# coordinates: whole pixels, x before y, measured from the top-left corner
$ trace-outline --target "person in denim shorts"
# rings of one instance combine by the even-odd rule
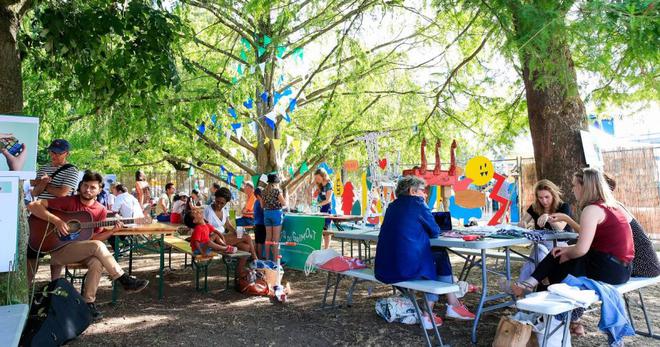
[[[283,218],[283,208],[286,204],[281,190],[279,187],[280,180],[277,174],[269,174],[267,182],[268,182],[267,186],[264,190],[262,196],[264,212],[264,224],[266,228],[266,241],[279,242],[282,228]],[[273,260],[277,259],[279,255],[279,249],[275,246],[266,247],[265,258],[270,259],[270,252],[272,247]]]

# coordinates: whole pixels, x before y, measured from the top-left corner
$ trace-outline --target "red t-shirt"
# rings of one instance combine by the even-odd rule
[[[634,247],[631,227],[627,220],[625,215],[620,210],[606,207],[601,204],[595,204],[604,210],[606,216],[602,223],[598,224],[592,243],[591,248],[601,252],[609,254],[625,262],[631,262],[634,257]]]
[[[201,243],[206,243],[210,241],[210,234],[214,229],[213,225],[207,224],[201,224],[196,226],[193,230],[190,240],[191,247],[194,252],[196,249],[194,241],[197,241]]]
[[[48,200],[48,208],[55,209],[63,211],[72,212],[85,211],[90,213],[92,217],[92,220],[96,222],[105,220],[107,215],[107,210],[103,205],[96,201],[90,206],[83,205],[78,196],[66,196]],[[95,234],[100,232],[104,229],[100,227],[95,229]]]

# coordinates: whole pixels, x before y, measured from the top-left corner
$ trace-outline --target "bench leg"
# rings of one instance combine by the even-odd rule
[[[543,340],[541,344],[539,345],[542,347],[546,347],[547,345],[548,340],[551,333],[550,330],[551,326],[552,316],[545,314],[543,315],[544,323],[544,331]]]
[[[648,337],[656,339],[660,339],[660,335],[657,335],[653,333],[652,325],[648,315],[641,290],[642,289],[638,289],[637,291],[639,296],[641,309],[644,315],[645,321],[647,326],[648,332],[636,331],[637,334]]]
[[[438,327],[435,323],[435,319],[431,319],[432,324],[436,337],[439,342],[439,346],[442,347],[444,346]],[[430,315],[433,312],[431,307],[428,301],[425,293],[422,293],[423,302],[425,303],[426,308]]]
[[[208,293],[208,268],[209,264],[208,263],[204,265],[204,276],[205,274],[204,283],[204,293]]]
[[[322,308],[325,308],[327,300],[328,293],[331,286],[331,272],[328,272],[327,276],[326,285],[325,287],[324,296],[322,300]]]
[[[171,262],[172,254],[172,247],[170,246],[168,250],[168,266],[170,270],[174,270],[172,268]]]
[[[333,284],[332,277],[333,273],[328,271],[328,276],[326,281],[326,285],[322,302],[322,308],[326,308],[328,306],[332,308],[336,307],[336,297],[338,286],[340,282],[344,276],[339,273],[336,273],[336,279]],[[327,300],[330,288],[334,287],[333,299],[331,305],[327,304]]]
[[[332,307],[336,307],[336,299],[337,295],[338,287],[343,276],[339,274],[337,274],[336,283],[335,281],[333,296],[332,303]]]
[[[352,306],[352,300],[354,291],[356,286],[359,281],[359,279],[358,278],[354,278],[350,287],[347,294],[347,306],[350,307]]]
[[[424,327],[423,320],[423,316],[420,308],[416,299],[415,292],[411,290],[403,288],[399,289],[413,302],[419,323],[426,339],[428,347],[432,347],[432,343],[427,331]],[[437,329],[435,325],[434,319],[431,319],[433,326]]]

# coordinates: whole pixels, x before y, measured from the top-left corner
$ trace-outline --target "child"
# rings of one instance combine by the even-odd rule
[[[174,197],[173,202],[172,212],[170,216],[170,222],[173,224],[181,224],[183,221],[183,215],[188,199],[187,193],[180,193],[179,195]]]
[[[269,174],[267,177],[267,186],[263,192],[262,196],[264,212],[264,222],[266,229],[266,241],[270,241],[279,242],[282,228],[283,218],[283,208],[286,204],[282,192],[279,187],[280,180],[277,174]],[[272,246],[273,260],[277,259],[279,255],[279,251],[277,246]],[[271,247],[266,247],[266,259],[270,258]]]
[[[208,255],[213,251],[231,254],[236,252],[236,247],[226,244],[222,235],[210,225],[206,223],[203,217],[202,210],[199,208],[193,208],[189,214],[190,218],[186,218],[186,225],[194,230],[190,239],[190,243],[194,255]]]
[[[263,257],[263,252],[266,236],[266,229],[264,223],[264,214],[262,196],[262,192],[260,188],[255,188],[254,194],[256,199],[254,205],[253,211],[254,215],[254,227],[256,250],[257,254],[260,258]]]
[[[320,208],[320,213],[331,213],[332,200],[333,196],[333,186],[328,174],[325,169],[319,168],[314,173],[314,181],[318,189],[317,204]],[[323,229],[324,249],[329,249],[331,238],[331,234],[327,233],[328,228],[330,224],[330,219],[326,219]]]

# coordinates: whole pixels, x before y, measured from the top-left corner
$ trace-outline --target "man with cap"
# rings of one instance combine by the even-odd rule
[[[33,196],[40,200],[45,200],[68,195],[77,188],[78,182],[78,170],[74,165],[67,162],[70,147],[68,141],[61,139],[55,139],[48,148],[48,151],[51,159],[50,163],[41,167],[37,172],[36,179],[31,181],[31,185],[34,187],[32,192]]]
[[[32,192],[33,200],[48,200],[69,195],[78,187],[78,171],[76,166],[67,162],[70,148],[68,141],[61,139],[55,139],[47,149],[51,159],[50,163],[39,168],[36,175],[36,179],[29,181],[33,187]],[[40,254],[28,247],[27,254],[27,265],[28,283],[31,283],[38,269],[38,257],[42,257],[45,254]],[[53,279],[58,277],[61,272],[61,268],[51,266],[51,272]]]
[[[237,226],[252,226],[254,222],[254,206],[256,199],[254,192],[254,187],[252,183],[248,181],[244,183],[243,191],[246,195],[246,202],[244,207],[241,212],[242,215],[241,218],[236,219]]]

